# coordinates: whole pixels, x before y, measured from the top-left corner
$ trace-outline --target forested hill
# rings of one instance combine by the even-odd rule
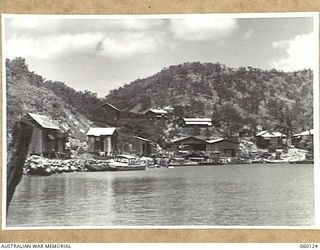
[[[215,125],[219,127],[227,124],[235,130],[244,125],[248,125],[253,128],[260,125],[266,129],[301,131],[312,127],[312,112],[313,108],[312,89],[313,74],[311,70],[305,70],[294,72],[284,72],[273,69],[268,71],[250,67],[229,68],[221,64],[204,63],[194,62],[169,67],[150,77],[136,80],[118,89],[112,91],[106,97],[107,101],[122,109],[134,112],[142,112],[152,107],[163,107],[169,105],[174,106],[176,115],[188,117],[212,117]]]
[[[174,112],[167,124],[159,129],[154,125],[128,118],[118,125],[127,133],[139,135],[156,140],[159,134],[163,135],[174,122],[176,117],[212,117],[215,128],[220,131],[225,129],[235,132],[245,125],[249,126],[254,130],[258,124],[267,129],[281,130],[285,132],[299,132],[312,127],[312,112],[313,108],[312,91],[312,71],[306,70],[291,73],[274,70],[265,71],[251,67],[234,69],[220,64],[204,63],[186,63],[181,65],[171,66],[154,75],[144,79],[139,79],[118,89],[114,90],[104,99],[99,99],[96,94],[89,91],[76,91],[62,82],[46,80],[37,74],[29,70],[24,58],[16,58],[12,60],[6,59],[7,101],[8,127],[10,132],[14,122],[29,112],[47,115],[65,124],[69,129],[71,134],[78,138],[85,138],[85,133],[89,126],[107,126],[107,110],[102,106],[106,101],[123,110],[139,113],[151,108],[162,107],[170,105],[174,107]],[[171,133],[171,137],[176,135]]]
[[[7,94],[7,118],[9,135],[14,123],[28,113],[34,113],[46,115],[60,122],[71,135],[78,139],[84,140],[86,138],[85,134],[88,128],[95,123],[98,123],[97,117],[103,119],[102,115],[104,110],[102,106],[103,101],[97,98],[95,94],[88,91],[82,92],[78,92],[61,82],[47,81],[39,75],[29,70],[24,58],[16,58],[12,60],[6,59],[6,66]],[[101,116],[96,116],[98,112]]]

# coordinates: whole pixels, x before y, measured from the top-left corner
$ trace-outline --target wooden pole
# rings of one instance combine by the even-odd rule
[[[28,151],[28,149],[32,134],[32,127],[28,124],[20,121],[15,123],[12,133],[12,138],[10,143],[8,146],[7,174],[7,199],[6,203],[7,213],[8,216],[8,211],[9,205],[12,199],[14,192],[22,177],[24,164]]]

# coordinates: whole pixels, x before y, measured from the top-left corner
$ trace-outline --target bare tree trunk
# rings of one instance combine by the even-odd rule
[[[24,122],[16,122],[13,129],[12,134],[12,139],[8,148],[7,173],[7,199],[6,203],[7,213],[8,215],[8,209],[15,190],[20,181],[22,177],[24,164],[28,151],[28,149],[32,134],[32,127]]]

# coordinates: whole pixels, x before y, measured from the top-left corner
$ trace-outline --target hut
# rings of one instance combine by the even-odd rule
[[[182,121],[182,126],[185,127],[211,127],[212,125],[212,119],[210,118],[183,118]]]
[[[209,128],[212,127],[212,119],[210,118],[180,118],[179,121],[179,125],[181,126],[181,130],[184,135],[193,136],[200,136],[205,134],[209,135]]]
[[[144,114],[145,118],[148,119],[152,120],[155,119],[167,119],[167,116],[168,112],[166,110],[162,109],[151,109],[147,110]]]
[[[304,131],[300,133],[294,134],[293,137],[300,138],[305,140],[309,140],[309,139],[313,138],[314,132],[314,130],[313,129],[309,129],[309,130]]]
[[[187,136],[189,137],[183,137],[175,139],[171,141],[171,148],[172,148],[176,150],[181,150],[200,151],[205,151],[206,149],[206,142],[204,139],[192,136]]]
[[[280,146],[284,144],[283,139],[284,141],[286,137],[287,136],[282,133],[278,132],[271,132],[271,133],[268,131],[262,131],[256,134],[256,143],[258,147],[265,149],[271,146],[274,147]]]
[[[159,147],[158,144],[148,139],[142,137],[136,136],[133,137],[132,151],[138,155],[149,156],[153,153],[157,153],[156,152]]]
[[[115,154],[117,151],[118,134],[116,128],[112,127],[91,127],[86,134],[88,139],[87,141],[88,145],[88,152],[90,153],[110,155]]]
[[[106,103],[102,106],[105,108],[106,112],[106,120],[108,123],[115,124],[121,117],[121,113],[120,109],[116,108],[116,107],[109,103]]]
[[[28,155],[38,155],[50,158],[59,158],[63,156],[65,152],[65,145],[67,137],[67,134],[62,131],[58,123],[50,118],[44,115],[29,113],[22,120],[27,123],[31,125],[33,129],[32,134],[31,140],[28,149]]]
[[[292,138],[292,141],[295,146],[299,148],[303,148],[307,149],[309,148],[313,148],[314,138],[314,129],[311,129],[304,131],[300,133],[294,134]]]
[[[215,154],[219,153],[219,156],[224,157],[236,157],[239,151],[239,142],[228,139],[220,138],[221,139],[207,140],[206,143],[206,151],[209,153],[215,153]]]

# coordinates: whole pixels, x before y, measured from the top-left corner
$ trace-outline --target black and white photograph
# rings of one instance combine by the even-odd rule
[[[319,187],[319,18],[317,13],[261,13],[257,14],[187,14],[165,15],[43,15],[6,14],[2,16],[3,94],[3,215],[2,224],[3,229],[109,228],[317,228],[319,224],[317,215]]]

